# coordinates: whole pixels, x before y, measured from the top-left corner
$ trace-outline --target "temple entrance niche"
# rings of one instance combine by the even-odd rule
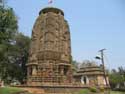
[[[64,76],[68,75],[68,72],[69,70],[68,66],[64,65],[59,65],[59,73]]]
[[[89,80],[87,76],[82,76],[81,79],[81,83],[85,85],[88,85],[89,84]]]
[[[36,65],[32,66],[30,66],[27,71],[28,71],[28,75],[30,76],[34,76],[37,75],[37,70],[38,70]]]

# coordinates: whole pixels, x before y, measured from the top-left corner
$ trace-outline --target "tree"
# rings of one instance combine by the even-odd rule
[[[123,67],[119,67],[118,70],[118,71],[114,69],[112,69],[112,70],[109,74],[109,78],[110,84],[112,89],[119,89],[124,88],[125,90],[125,85],[124,84],[125,80],[125,76],[124,72],[125,74],[125,69]]]
[[[20,65],[22,72],[22,79],[21,80],[25,79],[26,77],[26,72],[27,74],[26,68],[26,64],[28,61],[28,56],[29,50],[31,39],[27,36],[23,35],[22,33],[18,33],[15,39],[16,43],[15,46],[18,50],[17,49],[18,56],[16,55],[18,57],[14,58],[16,59],[16,63]]]
[[[14,37],[16,34],[18,27],[17,23],[17,19],[12,8],[5,8],[1,6],[0,7],[0,56],[1,54],[0,60],[1,62],[6,59],[6,60],[9,59],[4,57],[6,57],[8,53],[9,47],[11,47],[11,43],[13,42],[14,38]]]
[[[0,70],[1,68],[0,74],[2,79],[8,78],[8,73],[7,69],[9,68],[7,68],[9,65],[9,63],[11,59],[10,60],[11,56],[10,53],[13,46],[12,43],[14,42],[14,38],[16,34],[18,27],[17,23],[17,19],[12,8],[5,8],[2,6],[0,6]]]
[[[3,80],[8,83],[15,79],[20,81],[21,83],[26,76],[26,69],[25,64],[27,63],[28,57],[28,51],[30,42],[30,38],[27,36],[23,35],[23,34],[18,32],[17,17],[16,17],[14,12],[12,8],[5,8],[1,6],[0,7],[0,78]]]
[[[18,28],[17,21],[17,17],[16,17],[14,12],[12,8],[8,8],[0,7],[0,43],[11,43],[13,40]]]

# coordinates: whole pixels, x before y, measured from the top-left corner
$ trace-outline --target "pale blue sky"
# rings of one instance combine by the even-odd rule
[[[105,61],[108,68],[115,68],[119,66],[121,66],[125,67],[125,0],[54,0],[54,2],[52,5],[48,5],[48,0],[8,0],[8,5],[14,8],[14,10],[19,19],[19,31],[24,33],[26,35],[31,36],[31,32],[33,24],[34,24],[35,20],[38,16],[39,11],[43,8],[49,6],[53,6],[59,8],[63,10],[65,14],[65,18],[68,20],[70,28],[71,35],[72,51],[72,55],[74,59],[78,61],[82,61],[87,59],[91,60],[95,60],[94,58],[98,53],[99,55],[98,50],[103,49],[101,48],[106,48],[105,55],[106,56]]]

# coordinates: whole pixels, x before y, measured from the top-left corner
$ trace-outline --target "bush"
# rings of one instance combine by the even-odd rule
[[[92,92],[97,92],[97,88],[95,87],[91,87],[88,89]]]
[[[99,90],[100,88],[100,92],[104,92],[105,91],[104,87],[100,87]]]

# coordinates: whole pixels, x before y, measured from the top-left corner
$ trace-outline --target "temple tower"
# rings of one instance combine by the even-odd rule
[[[30,85],[36,85],[34,86],[41,85],[49,84],[58,83],[56,84],[65,83],[72,83],[72,77],[71,58],[71,49],[70,36],[69,27],[67,22],[64,18],[64,14],[62,10],[56,8],[50,7],[40,10],[39,17],[37,18],[32,31],[32,39],[31,46],[29,54],[29,60],[27,66],[27,84]]]

